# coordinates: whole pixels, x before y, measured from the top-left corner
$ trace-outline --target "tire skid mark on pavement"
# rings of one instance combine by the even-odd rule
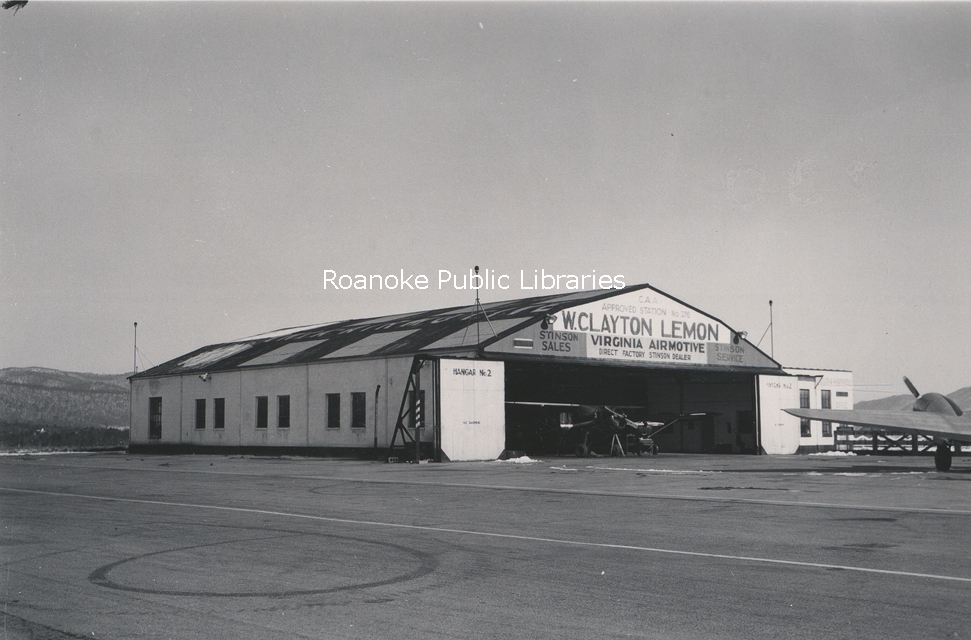
[[[89,581],[97,585],[123,591],[164,595],[200,597],[268,597],[277,598],[310,595],[318,595],[345,591],[360,590],[403,582],[419,578],[435,570],[437,562],[432,555],[394,543],[372,541],[336,535],[311,532],[276,530],[269,530],[278,532],[274,535],[224,540],[156,551],[121,559],[98,568],[88,575]],[[109,574],[117,567],[144,559],[166,554],[239,543],[297,537],[310,536],[341,540],[349,540],[354,542],[390,548],[410,556],[417,561],[417,567],[410,571],[379,580],[313,589],[295,589],[276,591],[258,591],[220,592],[196,590],[171,590],[128,585],[112,580]],[[212,526],[198,524],[194,526]]]

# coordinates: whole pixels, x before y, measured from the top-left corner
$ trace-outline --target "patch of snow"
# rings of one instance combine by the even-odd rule
[[[512,458],[505,460],[498,459],[497,462],[503,462],[519,464],[526,464],[538,462],[542,462],[540,460],[536,460],[524,455],[520,457],[516,458]]]
[[[92,451],[73,451],[69,450],[57,451],[44,451],[22,450],[15,451],[0,451],[0,457],[16,457],[29,456],[27,457],[42,456],[71,455],[93,455],[104,452]]]
[[[708,470],[684,470],[664,469],[642,468],[624,468],[602,467],[589,466],[586,468],[593,470],[615,471],[666,474],[684,475],[703,474],[721,473],[720,471]]]
[[[831,457],[835,457],[856,456],[855,452],[845,451],[828,451],[824,452],[820,452],[807,454],[810,456]]]

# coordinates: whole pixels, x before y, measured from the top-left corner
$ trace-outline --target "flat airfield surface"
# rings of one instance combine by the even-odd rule
[[[505,462],[414,464],[242,456],[156,456],[120,454],[0,457],[0,562],[2,566],[3,638],[201,638],[208,639],[353,638],[970,638],[971,628],[971,458],[955,458],[953,472],[936,473],[931,457],[716,456],[682,455],[592,459],[546,458],[529,463]]]

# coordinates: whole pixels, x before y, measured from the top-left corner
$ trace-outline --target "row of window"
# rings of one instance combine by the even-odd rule
[[[351,392],[351,428],[366,428],[366,394],[362,392]],[[149,402],[149,438],[156,439],[161,438],[162,426],[162,397],[150,397]],[[337,393],[326,394],[326,428],[331,429],[341,429],[341,394]],[[290,429],[290,395],[277,395],[276,400],[276,428],[281,429]],[[255,429],[265,429],[269,428],[269,396],[256,396]],[[195,399],[195,419],[194,426],[196,430],[205,430],[208,426],[207,399]],[[225,398],[214,398],[212,402],[213,406],[213,429],[218,430],[225,429]]]
[[[832,409],[831,391],[825,389],[820,391],[820,404],[822,409]],[[810,408],[810,389],[800,389],[800,408],[806,409]],[[801,419],[800,424],[800,433],[801,437],[811,437],[811,421],[807,419]],[[822,438],[833,437],[832,423],[828,421],[822,421]],[[837,397],[848,397],[848,392],[841,392],[837,391]]]
[[[351,392],[351,428],[366,428],[366,394],[362,392]],[[341,393],[328,393],[326,397],[326,428],[331,429],[341,429]],[[277,429],[290,429],[290,395],[277,395],[276,399]],[[256,405],[255,428],[260,429],[267,429],[269,425],[269,396],[255,396]],[[196,399],[196,416],[195,429],[206,429],[206,399]],[[215,428],[224,428],[224,422],[221,418],[220,411],[222,406],[224,412],[224,399],[218,398],[213,400],[216,418]]]
[[[225,429],[225,398],[215,398],[213,401],[213,429]],[[206,399],[196,399],[195,424],[195,429],[206,429]]]
[[[800,424],[800,433],[801,437],[811,437],[811,422],[807,419],[801,419]],[[832,423],[829,421],[822,421],[822,438],[833,437]]]

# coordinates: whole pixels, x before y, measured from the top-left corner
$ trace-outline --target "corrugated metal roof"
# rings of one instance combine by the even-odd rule
[[[476,346],[504,332],[508,329],[521,325],[523,322],[521,318],[506,318],[508,319],[482,320],[474,323],[470,323],[465,327],[426,346],[428,350],[447,348]]]
[[[539,334],[541,321],[563,310],[647,289],[653,292],[626,298],[627,303],[643,299],[646,304],[654,304],[659,297],[665,299],[682,311],[691,310],[734,331],[713,317],[645,284],[616,289],[584,291],[458,307],[310,325],[277,330],[242,339],[206,346],[138,374],[138,378],[179,374],[227,371],[238,369],[331,361],[337,359],[358,359],[384,357],[409,357],[418,353],[493,356],[508,358],[545,358],[550,356],[539,353],[525,354],[502,346],[509,336],[517,337],[525,331]],[[742,370],[749,372],[781,372],[781,366],[743,338],[748,354],[745,360],[738,360],[739,367],[730,366],[733,362],[693,362],[692,369],[712,367],[718,371]],[[625,362],[621,360],[598,360],[601,364],[673,367],[679,366],[676,358],[669,363]],[[569,354],[559,354],[559,358],[569,358]]]
[[[473,305],[281,329],[245,338],[207,346],[137,374],[138,378],[187,373],[223,371],[246,367],[317,362],[327,359],[407,356],[426,351],[466,351],[484,346],[522,326],[538,321],[564,307],[650,287],[643,284],[618,289],[584,291],[480,304],[481,311]]]
[[[311,348],[317,346],[323,342],[322,340],[314,340],[310,341],[305,341],[289,343],[279,347],[269,352],[245,362],[240,365],[245,367],[273,364],[277,364],[286,360],[295,355]]]
[[[416,330],[404,330],[379,333],[369,334],[354,342],[322,357],[325,358],[338,358],[364,356],[370,354],[395,342],[415,333]]]

